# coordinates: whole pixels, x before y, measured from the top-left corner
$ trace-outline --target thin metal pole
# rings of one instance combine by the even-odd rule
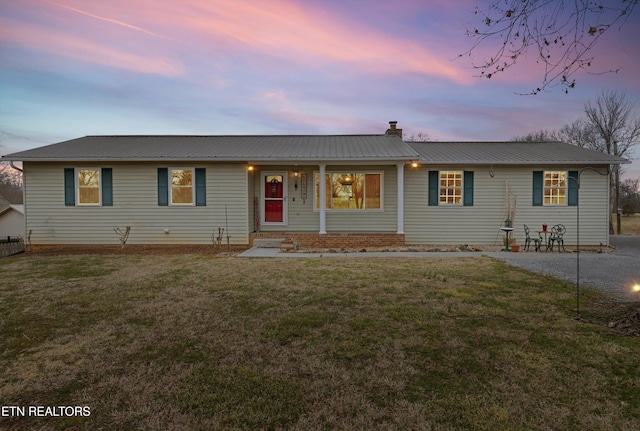
[[[601,173],[598,169],[591,167],[586,167],[579,170],[577,178],[569,177],[566,178],[573,179],[577,182],[578,196],[578,200],[576,206],[576,226],[577,230],[576,247],[576,308],[577,318],[580,318],[580,308],[579,304],[580,290],[580,219],[579,215],[580,199],[579,193],[582,173],[588,170],[593,171],[603,176],[608,176],[610,173],[608,166],[606,173]]]
[[[576,267],[577,272],[576,279],[576,308],[577,316],[579,319],[580,315],[579,299],[580,293],[580,230],[579,207],[579,200],[576,207],[577,227],[577,236],[576,243],[577,263]],[[578,178],[578,191],[580,188],[580,183]]]

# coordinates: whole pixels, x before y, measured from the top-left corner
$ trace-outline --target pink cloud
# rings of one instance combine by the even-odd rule
[[[0,17],[0,38],[6,43],[13,43],[26,48],[33,49],[57,56],[61,56],[85,62],[150,74],[156,74],[170,76],[181,75],[184,71],[182,65],[170,59],[130,53],[120,49],[112,48],[100,43],[91,41],[75,36],[64,31],[45,27],[39,25],[16,21]]]
[[[449,61],[431,52],[424,43],[420,43],[387,34],[379,30],[325,11],[306,5],[285,0],[271,0],[267,7],[262,3],[244,2],[233,0],[219,0],[215,2],[206,2],[191,0],[189,9],[198,9],[202,12],[185,18],[179,25],[185,25],[202,37],[224,43],[224,39],[233,40],[261,53],[304,63],[315,62],[337,62],[365,69],[369,72],[392,74],[417,73],[442,77],[461,83],[471,82],[467,74]]]
[[[73,7],[62,4],[57,3],[49,0],[43,0],[46,2],[59,7],[70,10],[77,13],[93,18],[106,22],[124,27],[133,30],[141,32],[153,36],[162,38],[164,37],[160,35],[140,27],[133,25],[127,23],[122,21],[106,17],[104,17],[81,10]]]
[[[259,100],[256,101],[257,104],[263,103],[269,105],[268,116],[274,119],[277,119],[285,123],[294,123],[310,125],[325,130],[336,125],[335,111],[325,114],[315,114],[305,113],[311,109],[306,109],[299,103],[295,103],[291,101],[284,91],[280,90],[275,90],[264,93]]]
[[[71,0],[22,0],[18,2],[8,4],[4,16],[13,18],[0,18],[0,36],[2,40],[28,50],[50,54],[54,58],[64,58],[87,63],[134,71],[139,73],[175,76],[184,74],[185,69],[181,60],[164,52],[164,45],[169,42],[162,35],[136,24],[135,19],[138,15],[133,7],[119,7],[115,4],[113,9],[100,8],[102,3],[75,3]]]
[[[23,46],[84,61],[148,73],[156,73],[173,76],[182,72],[182,60],[194,55],[194,47],[213,56],[226,52],[242,51],[273,57],[320,70],[338,65],[365,72],[389,75],[419,74],[439,77],[463,84],[473,83],[468,71],[438,52],[442,44],[434,39],[417,40],[385,32],[385,27],[353,20],[342,14],[292,0],[271,0],[267,3],[237,0],[181,0],[112,0],[108,2],[87,2],[75,0],[22,0],[10,7],[20,11],[22,21],[11,22],[11,40]]]

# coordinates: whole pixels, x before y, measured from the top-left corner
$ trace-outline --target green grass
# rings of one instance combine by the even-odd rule
[[[621,231],[623,235],[640,235],[640,214],[636,214],[628,216],[621,216]],[[614,225],[614,230],[616,227],[616,217],[615,213],[612,218]]]
[[[0,428],[12,430],[48,429],[247,430],[327,430],[338,429],[443,430],[631,430],[640,422],[640,338],[621,336],[605,326],[609,317],[621,313],[625,306],[585,288],[581,299],[582,319],[575,320],[575,292],[573,284],[533,274],[487,258],[242,259],[194,256],[75,256],[41,257],[25,255],[0,260],[0,405],[90,406],[92,416],[69,418],[0,418]]]

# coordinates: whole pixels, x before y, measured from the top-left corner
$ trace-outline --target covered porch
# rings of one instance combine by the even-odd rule
[[[395,161],[391,163],[324,163],[297,165],[270,165],[250,164],[249,173],[250,218],[249,241],[250,246],[270,240],[287,240],[306,248],[356,248],[401,246],[405,245],[404,222],[404,178],[407,161]]]

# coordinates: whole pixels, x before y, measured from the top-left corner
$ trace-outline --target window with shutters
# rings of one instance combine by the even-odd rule
[[[474,205],[474,171],[434,171],[428,171],[428,206],[464,206],[466,207]]]
[[[113,172],[112,168],[64,168],[64,205],[69,207],[78,206],[113,206],[113,189],[112,185],[113,177]]]

